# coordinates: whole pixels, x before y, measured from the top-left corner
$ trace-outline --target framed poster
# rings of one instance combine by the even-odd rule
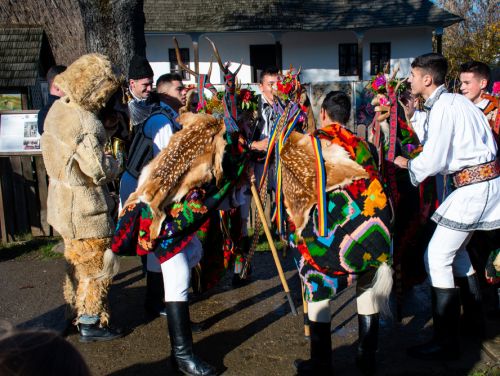
[[[350,97],[352,103],[353,90],[351,81],[338,81],[336,82],[322,82],[314,83],[310,85],[311,89],[310,89],[308,94],[310,99],[315,119],[319,119],[320,109],[322,103],[327,94],[331,91],[342,91]],[[346,125],[348,129],[353,130],[354,124],[352,113],[354,110],[354,106],[352,106],[350,119]]]
[[[20,93],[0,93],[0,110],[14,111],[15,110],[22,110],[22,94]]]
[[[24,111],[0,111],[0,152],[26,152],[40,150],[40,136],[38,132],[37,123],[38,110],[26,110]]]

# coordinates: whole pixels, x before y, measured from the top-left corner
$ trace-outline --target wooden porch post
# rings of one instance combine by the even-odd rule
[[[194,71],[199,74],[199,39],[201,35],[201,33],[189,33],[190,37],[191,37],[193,46],[194,62]],[[195,78],[197,85],[199,80],[199,76],[196,76]]]
[[[282,33],[280,32],[273,32],[271,33],[275,41],[275,56],[276,66],[279,70],[283,71],[282,54],[282,46],[281,41]]]
[[[359,81],[363,81],[363,47],[364,31],[358,30],[354,32],[356,36],[357,40],[358,48],[358,73]]]

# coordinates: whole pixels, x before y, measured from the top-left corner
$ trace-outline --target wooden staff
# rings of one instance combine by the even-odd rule
[[[252,178],[250,182],[250,186],[251,190],[262,224],[263,228],[269,244],[279,276],[288,300],[293,315],[296,316],[297,312],[293,302],[287,282],[279,259],[278,254],[273,241],[265,216],[261,201],[256,187],[254,178]]]
[[[305,336],[306,338],[310,338],[310,326],[308,316],[308,304],[304,297],[304,285],[302,281],[301,280],[302,292],[303,309],[304,315],[304,330]]]

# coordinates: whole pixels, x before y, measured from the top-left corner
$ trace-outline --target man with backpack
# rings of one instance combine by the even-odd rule
[[[203,251],[200,240],[195,234],[179,253],[161,264],[154,252],[147,254],[147,287],[145,307],[147,312],[151,315],[168,315],[168,327],[174,366],[186,374],[207,376],[217,374],[213,367],[196,356],[193,352],[192,330],[200,331],[200,327],[192,326],[189,315],[188,293],[191,269],[200,261]],[[127,168],[121,179],[120,192],[120,199],[122,208],[128,197],[137,187],[139,175],[143,167],[168,145],[173,134],[182,128],[176,121],[180,107],[185,105],[187,92],[183,85],[181,76],[174,74],[165,74],[158,79],[156,85],[159,103],[153,107],[150,115],[144,122],[137,125],[134,139],[130,148]]]
[[[178,115],[177,111],[185,104],[186,93],[180,76],[176,74],[165,74],[158,79],[156,85],[158,94],[154,103],[151,99],[149,91],[147,97],[151,105],[150,114],[141,122],[134,125],[134,138],[131,145],[126,169],[121,178],[120,185],[120,211],[130,195],[137,188],[138,180],[142,168],[154,158],[169,143],[171,136],[182,128],[175,120]],[[147,256],[146,267],[147,289],[146,293],[145,306],[146,313],[152,317],[166,314],[163,302],[164,293],[162,276],[160,264],[155,256],[152,254]],[[131,64],[131,71],[129,75],[130,81],[140,81],[141,79],[132,80],[130,77],[138,77],[139,73],[146,74],[151,74],[152,70]],[[135,75],[134,69],[141,71]],[[146,59],[143,63],[149,65]],[[133,88],[130,84],[131,93]]]

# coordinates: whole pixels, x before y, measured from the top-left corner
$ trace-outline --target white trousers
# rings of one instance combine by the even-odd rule
[[[308,302],[308,317],[311,321],[318,322],[326,323],[331,321],[330,304],[330,300],[323,300],[316,302]],[[379,313],[374,304],[373,299],[372,289],[370,288],[356,298],[357,308],[357,313],[363,315],[369,315]]]
[[[161,270],[163,277],[166,302],[188,302],[188,292],[190,285],[191,269],[198,264],[203,254],[203,251],[201,243],[197,236],[194,236],[190,243],[179,253],[162,264],[161,265]],[[150,259],[148,256],[148,270],[150,270]],[[156,259],[156,263],[159,264],[158,258],[154,257]]]
[[[433,287],[444,288],[455,288],[454,276],[461,277],[470,276],[475,272],[472,266],[466,247],[473,233],[455,230],[438,225],[429,243],[424,257],[426,269]]]

